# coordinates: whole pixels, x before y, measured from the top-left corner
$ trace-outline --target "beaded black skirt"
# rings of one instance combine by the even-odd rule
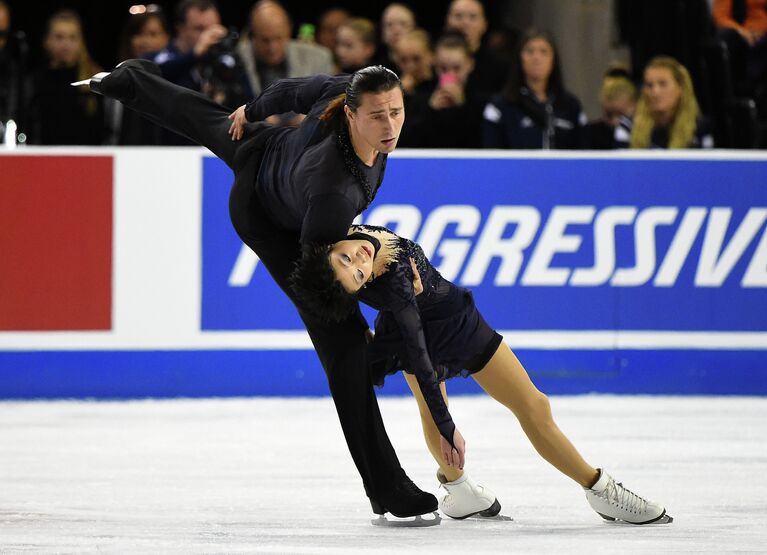
[[[427,350],[440,382],[458,376],[467,377],[483,369],[495,353],[502,340],[502,336],[489,326],[476,307],[471,291],[443,281],[450,289],[437,302],[419,303]],[[367,346],[368,364],[375,386],[383,386],[386,376],[402,371],[408,372],[404,355],[406,351],[402,335],[392,313],[384,310],[380,312],[375,322],[375,340]]]

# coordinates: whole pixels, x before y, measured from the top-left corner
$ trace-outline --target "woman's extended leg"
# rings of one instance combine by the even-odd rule
[[[552,465],[584,487],[591,487],[597,480],[600,473],[586,462],[554,422],[548,398],[535,387],[524,368],[514,354],[504,342],[499,347],[487,365],[472,376],[487,393],[512,411],[520,423],[524,431],[539,454]]]

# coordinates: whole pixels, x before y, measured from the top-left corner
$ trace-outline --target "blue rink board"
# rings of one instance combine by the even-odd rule
[[[79,398],[117,399],[187,397],[278,396],[328,396],[326,378],[313,352],[309,351],[38,351],[34,352],[0,352],[0,399],[46,399]],[[594,392],[620,394],[728,395],[767,395],[767,354],[763,351],[712,351],[690,350],[645,351],[518,350],[517,354],[538,387],[547,394],[585,394]],[[450,394],[481,393],[480,389],[472,379],[455,378],[447,384]],[[377,392],[382,395],[399,395],[409,393],[403,378],[398,375],[389,378],[384,388]]]

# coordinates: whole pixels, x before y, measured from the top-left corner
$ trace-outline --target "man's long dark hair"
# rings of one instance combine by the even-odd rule
[[[295,263],[294,268],[289,277],[289,285],[294,295],[294,299],[300,308],[315,316],[327,321],[340,321],[351,315],[357,308],[358,304],[356,296],[346,291],[336,277],[330,262],[330,252],[332,245],[322,244],[304,245],[301,258]]]
[[[347,86],[345,92],[331,100],[321,116],[320,119],[337,131],[342,128],[345,121],[344,105],[348,106],[352,111],[356,111],[361,102],[362,95],[366,93],[376,93],[387,92],[398,87],[402,90],[402,84],[396,73],[381,65],[364,67],[355,72]]]
[[[521,36],[516,49],[508,79],[502,93],[503,97],[508,101],[514,103],[520,101],[520,90],[526,83],[521,57],[523,49],[531,40],[540,38],[546,41],[552,48],[554,57],[552,70],[547,85],[547,93],[555,98],[555,102],[563,98],[565,90],[561,70],[559,54],[554,38],[548,31],[536,28],[528,28]]]

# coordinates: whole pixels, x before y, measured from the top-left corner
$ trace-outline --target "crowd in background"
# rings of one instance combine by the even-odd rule
[[[668,54],[651,57],[641,68],[612,64],[593,88],[602,109],[602,117],[589,123],[578,100],[564,81],[556,38],[544,29],[492,30],[480,0],[452,0],[446,7],[444,29],[434,37],[420,27],[414,9],[403,3],[390,3],[375,22],[340,8],[328,8],[315,23],[295,27],[292,15],[276,0],[260,0],[253,5],[247,22],[238,22],[239,33],[224,25],[214,0],[180,0],[171,14],[164,13],[155,5],[133,5],[118,39],[120,59],[140,57],[156,61],[166,79],[199,92],[232,109],[248,101],[278,79],[322,73],[350,73],[366,65],[381,64],[397,72],[404,88],[406,116],[399,143],[402,148],[579,149],[732,147],[725,132],[716,132],[720,115],[730,127],[738,125],[745,105],[747,122],[758,130],[749,147],[764,146],[765,134],[758,122],[767,115],[767,0],[713,0],[711,15],[712,41],[722,51],[727,79],[731,79],[732,89],[721,93],[729,102],[715,121],[702,113],[689,69]],[[43,45],[47,61],[40,67],[28,68],[24,35],[14,30],[10,5],[0,0],[0,121],[16,120],[20,142],[47,145],[189,145],[186,139],[163,130],[117,103],[89,93],[87,86],[73,87],[69,84],[102,71],[89,55],[81,18],[76,12],[64,9],[49,15]],[[299,125],[303,115],[290,113],[270,116],[274,125]]]

